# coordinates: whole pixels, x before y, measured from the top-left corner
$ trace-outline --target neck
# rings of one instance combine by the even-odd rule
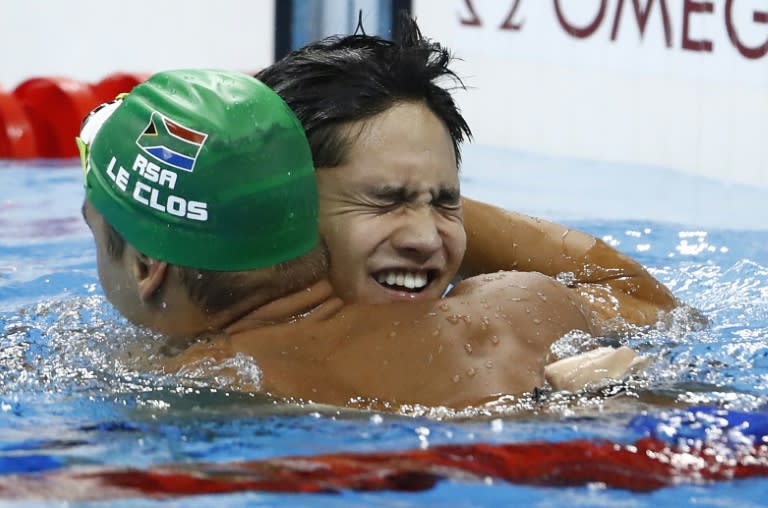
[[[272,300],[267,291],[256,291],[227,308],[214,312],[206,309],[190,298],[186,289],[181,284],[169,285],[165,286],[163,291],[146,304],[146,321],[136,322],[168,337],[172,343],[180,345],[203,336],[208,336],[218,334],[224,331],[228,326],[253,312],[257,312],[262,306],[269,305]]]
[[[341,300],[336,296],[328,279],[324,277],[305,288],[290,294],[276,298],[264,291],[257,291],[227,309],[214,313],[207,312],[194,302],[180,289],[181,293],[165,292],[162,304],[154,305],[155,310],[150,313],[149,322],[138,323],[164,335],[169,338],[169,344],[182,347],[192,340],[221,333],[232,334],[242,330],[295,321],[310,315],[321,315],[319,308],[334,310],[341,304]],[[329,301],[336,301],[337,305],[331,305]]]
[[[255,308],[246,314],[230,323],[224,330],[228,334],[233,334],[243,330],[296,321],[304,318],[310,315],[314,316],[327,313],[340,305],[341,301],[335,294],[331,285],[326,277],[302,290],[273,300]]]

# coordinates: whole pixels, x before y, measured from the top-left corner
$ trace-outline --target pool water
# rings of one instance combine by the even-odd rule
[[[648,370],[623,382],[609,383],[575,394],[544,391],[517,399],[502,398],[486,406],[453,412],[438,408],[409,407],[396,414],[281,403],[265,397],[226,391],[220,387],[154,377],[134,367],[135,357],[151,357],[159,339],[126,323],[106,302],[98,284],[92,239],[80,216],[81,174],[74,161],[17,163],[0,162],[0,501],[61,504],[62,500],[97,499],[114,506],[180,505],[211,506],[498,506],[513,503],[541,506],[638,506],[671,505],[763,506],[768,496],[768,467],[752,478],[706,482],[682,476],[678,485],[638,492],[597,480],[570,486],[530,485],[488,476],[439,472],[438,481],[415,491],[338,488],[334,494],[264,492],[254,488],[222,494],[163,499],[153,495],[91,489],[79,471],[147,470],[165,465],[231,464],[242,460],[261,465],[285,456],[315,457],[322,454],[439,450],[445,445],[565,443],[598,440],[630,445],[653,431],[659,439],[684,438],[688,444],[715,440],[727,452],[747,442],[759,445],[768,424],[768,226],[760,223],[768,214],[759,190],[727,186],[649,168],[641,183],[601,165],[471,149],[466,152],[462,184],[465,193],[513,209],[559,221],[594,234],[639,260],[682,300],[706,316],[706,325],[696,312],[680,310],[663,323],[619,339],[653,358]],[[670,183],[661,196],[653,177]],[[706,407],[701,414],[684,411],[689,406]],[[566,338],[557,346],[567,350],[575,345]],[[540,456],[533,454],[526,459],[535,465]],[[725,410],[714,417],[713,408]]]

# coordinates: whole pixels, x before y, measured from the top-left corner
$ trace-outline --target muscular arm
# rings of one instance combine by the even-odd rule
[[[552,223],[513,212],[463,197],[465,229],[467,233],[467,250],[461,270],[462,275],[467,276],[504,270],[536,271],[551,276],[569,272],[574,276],[572,287],[590,306],[600,320],[606,321],[619,317],[632,324],[641,326],[656,323],[660,311],[669,311],[677,306],[678,302],[667,288],[653,277],[637,262],[590,235]]]

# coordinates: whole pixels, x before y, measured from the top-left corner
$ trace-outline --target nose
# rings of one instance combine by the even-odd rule
[[[431,207],[426,205],[411,210],[401,218],[402,224],[395,230],[390,239],[392,246],[402,255],[419,262],[424,262],[441,249],[442,245],[442,238]]]

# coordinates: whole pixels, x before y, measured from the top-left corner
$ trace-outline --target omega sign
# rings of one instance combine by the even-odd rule
[[[508,7],[503,16],[492,17],[481,11],[478,0],[464,0],[457,22],[467,29],[485,27],[504,31],[517,32],[535,29],[527,23],[527,7],[551,9],[557,27],[570,37],[577,39],[590,39],[607,32],[610,41],[615,42],[622,38],[622,27],[626,26],[627,16],[635,24],[642,37],[660,37],[667,48],[676,48],[689,52],[711,53],[719,50],[718,45],[726,41],[726,37],[718,37],[717,30],[727,35],[727,41],[744,59],[755,60],[764,58],[768,52],[768,1],[762,0],[533,0],[508,0]],[[651,16],[657,21],[648,23]],[[692,29],[694,23],[698,26],[697,31]]]

